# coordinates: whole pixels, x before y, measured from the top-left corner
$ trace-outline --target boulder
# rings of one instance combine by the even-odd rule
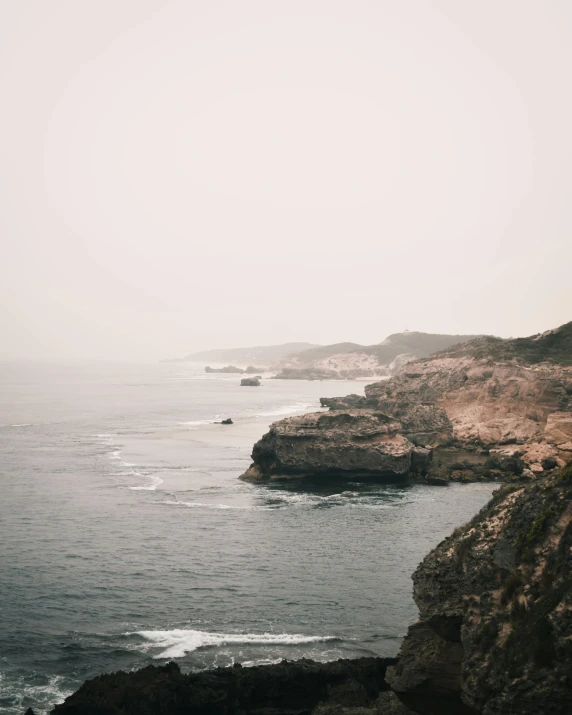
[[[240,384],[242,386],[260,386],[260,380],[257,378],[242,378]]]

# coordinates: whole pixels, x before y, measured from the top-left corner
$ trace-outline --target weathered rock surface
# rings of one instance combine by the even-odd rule
[[[414,598],[420,610],[421,621],[410,628],[402,647],[398,664],[388,672],[388,680],[404,704],[423,715],[463,714],[504,715],[563,715],[572,711],[572,469],[571,465],[560,472],[544,477],[529,485],[504,487],[496,492],[491,502],[468,524],[455,532],[426,557],[414,574]]]
[[[222,368],[213,368],[209,366],[205,366],[205,373],[221,373],[238,374],[242,374],[246,371],[236,366],[230,365]]]
[[[253,452],[254,463],[245,476],[260,478],[292,474],[322,474],[336,471],[354,476],[359,470],[347,468],[351,460],[373,473],[371,425],[366,416],[384,415],[385,423],[392,423],[390,443],[400,447],[403,464],[407,461],[406,453],[411,455],[411,464],[416,463],[413,447],[431,450],[432,460],[426,460],[421,470],[411,469],[412,474],[426,473],[433,483],[515,478],[528,479],[547,470],[547,463],[562,467],[572,456],[572,327],[572,322],[546,334],[527,339],[507,340],[481,338],[432,357],[408,363],[398,376],[365,386],[365,398],[355,394],[342,398],[323,398],[320,403],[338,414],[338,423],[318,422],[313,415],[290,418],[274,424],[269,435],[261,440]],[[379,461],[378,476],[407,477],[403,470],[384,465]],[[330,430],[343,421],[342,413],[347,414],[347,428]],[[344,463],[344,450],[349,453]]]
[[[320,398],[320,403],[322,407],[326,407],[332,410],[359,409],[377,408],[377,400],[368,400],[366,397],[355,394],[351,394],[344,397]]]
[[[400,424],[386,415],[375,410],[351,410],[313,413],[285,419],[272,425],[269,431],[253,448],[253,464],[242,478],[256,480],[328,475],[360,476],[366,478],[405,479],[410,473],[422,474],[427,470],[429,451],[418,447],[399,433]]]
[[[386,667],[396,662],[393,658],[361,658],[324,663],[303,660],[272,665],[244,668],[237,666],[190,674],[182,674],[174,662],[161,667],[150,666],[135,672],[120,672],[99,677],[84,683],[81,688],[53,710],[54,715],[192,715],[242,715],[249,713],[260,715],[299,715],[312,713],[347,715],[401,715],[394,698],[387,697],[380,700],[381,706],[385,703],[387,707],[379,707],[377,702],[381,695],[389,695],[385,677]]]

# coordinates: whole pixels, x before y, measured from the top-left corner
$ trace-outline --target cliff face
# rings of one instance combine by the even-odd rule
[[[324,413],[313,413],[298,417],[292,417],[273,424],[268,432],[253,448],[253,464],[243,476],[246,479],[278,479],[322,475],[349,475],[367,477],[405,478],[412,472],[423,472],[426,468],[430,452],[416,446],[399,432],[400,424],[382,413],[371,410],[356,409]]]
[[[480,359],[469,356],[459,357],[448,356],[410,363],[405,372],[392,380],[366,386],[367,399],[376,401],[378,409],[402,421],[404,433],[427,447],[452,442],[466,446],[502,447],[520,445],[512,449],[504,448],[505,453],[519,451],[534,471],[542,471],[541,461],[553,456],[561,466],[572,457],[572,368],[546,364],[534,366],[522,365],[514,362],[498,363],[491,359]],[[450,424],[445,426],[445,415]],[[425,414],[426,420],[419,420]]]
[[[572,466],[524,487],[505,487],[497,491],[491,502],[467,525],[459,529],[426,557],[414,574],[414,598],[420,610],[420,622],[411,627],[402,647],[399,662],[389,673],[388,680],[404,704],[423,715],[463,714],[472,715],[544,714],[562,715],[572,712]]]
[[[482,338],[431,357],[411,362],[396,377],[366,386],[366,397],[332,398],[321,402],[338,416],[333,421],[315,414],[295,417],[275,423],[253,450],[254,464],[244,477],[270,478],[282,475],[320,475],[332,470],[353,477],[363,469],[369,476],[401,478],[407,475],[402,466],[408,460],[413,474],[427,474],[429,478],[444,483],[451,478],[465,481],[477,478],[506,478],[506,474],[529,477],[564,464],[572,457],[572,328],[571,323],[545,335],[511,341]],[[394,470],[394,447],[387,451],[383,444],[396,446],[402,459]],[[429,450],[430,457],[416,458],[420,449]]]

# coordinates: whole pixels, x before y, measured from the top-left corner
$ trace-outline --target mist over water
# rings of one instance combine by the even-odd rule
[[[249,463],[250,448],[274,419],[319,406],[319,397],[363,391],[363,383],[264,381],[261,388],[240,388],[238,376],[205,375],[200,365],[6,365],[0,372],[0,441],[2,513],[1,532],[0,710],[19,715],[30,706],[43,713],[78,687],[84,679],[119,669],[131,669],[173,658],[187,671],[240,662],[247,665],[303,656],[323,660],[372,654],[394,655],[407,626],[416,618],[410,575],[421,558],[456,526],[468,520],[488,499],[493,486],[410,487],[349,483],[255,486],[236,480]],[[212,420],[231,416],[235,425],[212,424]]]

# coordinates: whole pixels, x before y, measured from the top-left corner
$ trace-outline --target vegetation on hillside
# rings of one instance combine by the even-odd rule
[[[548,362],[565,366],[572,366],[572,321],[553,330],[527,338],[505,339],[487,336],[476,339],[466,344],[453,347],[440,354],[452,357],[460,357],[469,355],[478,359],[491,359],[499,362],[513,360],[526,364],[537,364],[543,362]]]

